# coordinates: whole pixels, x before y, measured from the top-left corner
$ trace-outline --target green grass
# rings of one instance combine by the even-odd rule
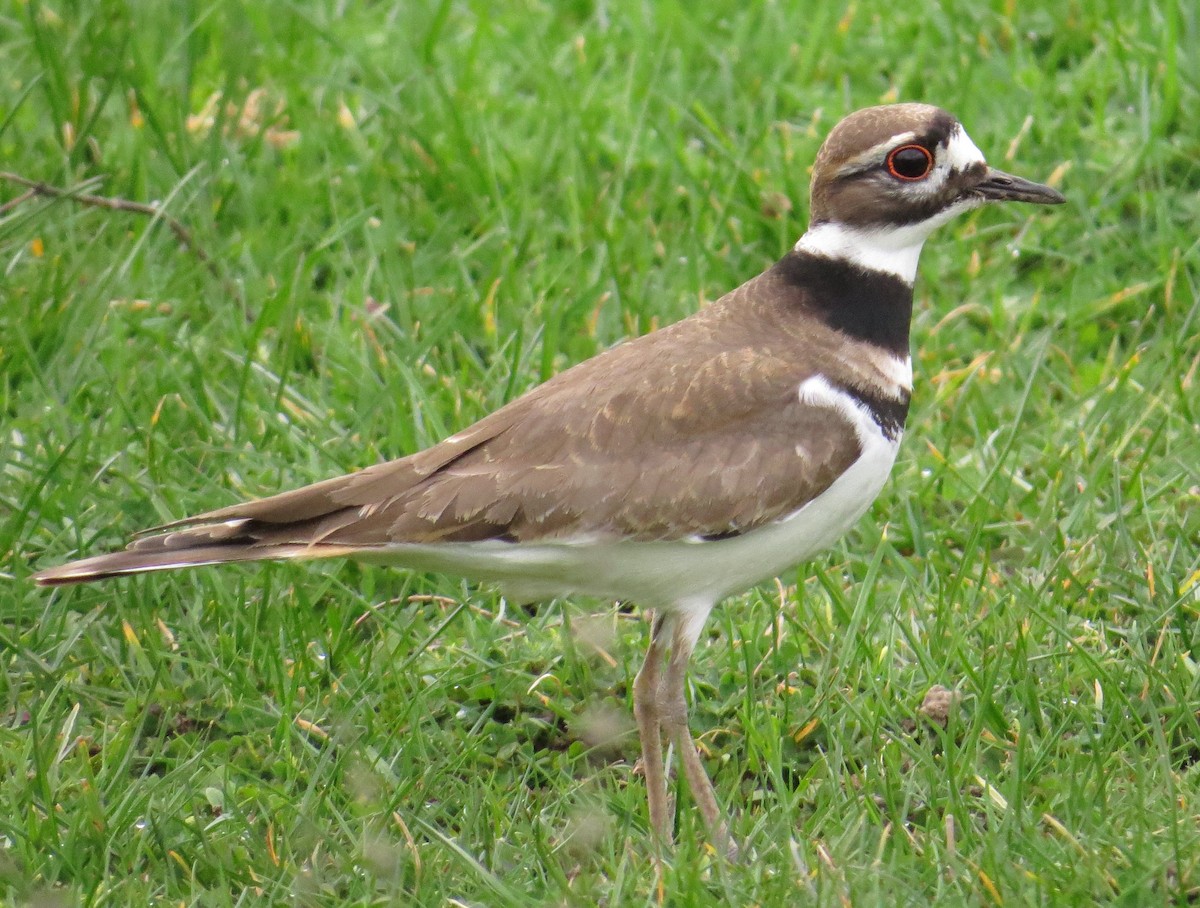
[[[591,3],[147,3],[11,0],[0,5],[0,162],[26,177],[140,201],[161,200],[217,263],[217,277],[159,222],[64,201],[28,200],[0,213],[0,659],[0,902],[45,904],[790,905],[1193,903],[1200,892],[1200,129],[1200,14],[1188,3],[1013,4]],[[1054,174],[1071,201],[1063,209],[991,208],[940,230],[923,257],[914,340],[918,392],[900,462],[872,514],[830,555],[721,608],[693,662],[694,726],[749,860],[732,868],[713,858],[685,799],[674,856],[655,874],[633,736],[592,748],[585,733],[592,716],[625,710],[648,628],[638,615],[586,600],[525,611],[458,581],[339,564],[226,568],[48,592],[26,582],[33,567],[122,544],[131,530],[414,451],[616,340],[683,316],[764,268],[804,230],[809,165],[822,136],[848,110],[891,98],[928,100],[954,110],[995,164],[1039,180]],[[919,718],[924,692],[939,683],[962,695],[945,731]],[[216,93],[210,130],[188,127]]]

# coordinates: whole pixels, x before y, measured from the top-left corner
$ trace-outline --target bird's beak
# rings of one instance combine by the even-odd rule
[[[981,181],[972,188],[973,192],[989,201],[1019,201],[1037,204],[1062,204],[1067,200],[1061,193],[1047,185],[1036,183],[989,167]]]

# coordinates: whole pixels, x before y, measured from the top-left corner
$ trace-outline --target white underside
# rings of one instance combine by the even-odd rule
[[[494,541],[424,545],[402,545],[359,553],[360,558],[418,569],[450,573],[497,583],[508,597],[523,601],[552,598],[572,593],[633,601],[648,606],[671,608],[700,616],[722,598],[745,589],[815,555],[831,545],[855,524],[879,493],[895,461],[899,440],[885,437],[865,407],[818,376],[802,384],[797,392],[807,403],[835,410],[853,425],[862,446],[862,456],[821,495],[787,517],[737,537],[708,541],[698,539],[646,542],[588,539],[516,544]]]

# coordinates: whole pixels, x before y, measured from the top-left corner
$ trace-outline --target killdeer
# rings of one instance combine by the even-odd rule
[[[663,734],[674,743],[691,793],[715,844],[734,851],[722,813],[688,727],[684,680],[689,659],[711,609],[721,600],[822,551],[853,526],[880,491],[897,455],[912,391],[909,331],[918,256],[929,233],[960,213],[994,200],[1057,204],[1065,198],[1053,189],[991,168],[955,117],[933,106],[911,103],[862,109],[839,122],[818,152],[811,180],[811,225],[792,250],[766,271],[681,322],[617,346],[559,375],[426,451],[270,497],[214,510],[148,531],[121,552],[90,557],[38,572],[35,581],[52,586],[189,566],[270,559],[349,557],[495,582],[509,596],[525,601],[578,594],[632,601],[654,608],[649,649],[632,688],[652,829],[669,842],[675,818],[664,767]]]

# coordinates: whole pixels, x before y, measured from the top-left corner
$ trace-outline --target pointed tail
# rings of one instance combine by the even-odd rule
[[[197,546],[180,550],[155,552],[128,550],[91,557],[66,563],[37,572],[31,577],[38,585],[55,586],[94,581],[147,572],[226,563],[303,557],[308,558],[331,557],[345,552],[328,550],[341,547],[327,547],[292,544],[277,546],[247,546],[217,545]]]
[[[322,542],[319,534],[307,541],[297,541],[297,536],[289,532],[294,527],[264,529],[259,522],[244,518],[234,518],[159,533],[136,540],[126,550],[80,559],[37,572],[31,577],[38,585],[53,586],[87,582],[140,573],[216,564],[297,558],[313,559],[335,557],[362,552],[365,547]]]

